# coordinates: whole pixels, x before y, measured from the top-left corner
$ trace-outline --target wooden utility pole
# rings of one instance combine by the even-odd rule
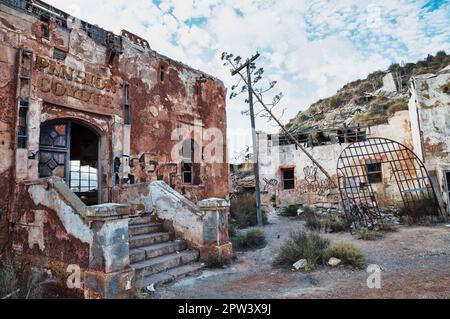
[[[338,186],[331,177],[329,173],[325,169],[306,149],[303,145],[301,145],[291,132],[288,131],[278,118],[274,116],[274,115],[264,102],[260,94],[257,94],[253,89],[251,85],[251,78],[248,77],[248,72],[246,77],[240,73],[246,66],[249,73],[250,66],[260,55],[258,52],[257,54],[240,67],[232,72],[232,76],[239,74],[242,80],[246,83],[248,90],[251,104],[252,122],[254,121],[253,106],[253,94],[258,101],[270,116],[280,127],[283,131],[295,144],[319,169],[330,181],[332,185],[336,188],[338,188]],[[254,129],[254,140],[256,140],[256,132]],[[259,191],[257,191],[257,197],[260,196]],[[259,180],[258,178],[257,185],[259,189]],[[256,167],[255,172],[259,172]],[[254,143],[254,147],[256,146]]]
[[[239,72],[246,68],[247,76],[246,80],[244,79],[246,83],[249,96],[249,103],[251,122],[252,133],[253,151],[253,160],[255,180],[256,201],[258,226],[263,227],[263,222],[261,200],[260,184],[259,175],[259,154],[256,130],[255,116],[254,112],[253,95],[252,83],[251,72],[251,64],[259,58],[260,54],[258,53],[250,59],[236,70],[232,71],[232,75],[234,76],[237,74],[241,75],[242,78],[244,76]]]

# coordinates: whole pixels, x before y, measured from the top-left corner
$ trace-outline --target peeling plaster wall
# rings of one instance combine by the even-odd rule
[[[263,194],[262,198],[263,204],[269,207],[273,205],[282,206],[297,204],[313,205],[320,207],[338,207],[340,200],[339,192],[326,177],[301,150],[297,149],[295,145],[273,146],[272,141],[268,141],[264,134],[259,134],[260,162],[260,181]],[[399,111],[390,119],[388,124],[371,127],[368,132],[369,137],[383,137],[392,139],[401,143],[408,147],[413,147],[409,117],[408,111]],[[389,164],[385,162],[382,166],[382,183],[372,185],[380,205],[386,207],[398,203],[401,199],[398,188]],[[336,173],[338,159],[341,153],[350,144],[332,144],[306,149],[324,168],[330,175],[337,184],[337,177]],[[282,170],[294,168],[295,180],[295,188],[291,190],[283,190],[282,179]]]
[[[412,116],[414,116],[413,125],[420,130],[413,135],[413,142],[416,147],[420,149],[419,153],[424,161],[425,165],[429,172],[433,181],[439,189],[439,196],[445,209],[450,212],[450,200],[446,185],[445,172],[450,171],[450,74],[450,65],[435,75],[431,74],[418,76],[412,79],[410,91],[411,91],[410,109]]]
[[[203,235],[203,214],[199,207],[189,201],[171,188],[166,184],[162,182],[153,182],[150,186],[155,211],[159,219],[170,222],[176,237],[183,238],[188,242],[190,246],[198,247],[203,244],[204,240]]]
[[[93,232],[85,223],[73,207],[63,200],[57,191],[53,188],[45,189],[44,185],[37,184],[28,186],[22,185],[19,188],[19,197],[22,203],[17,207],[16,218],[18,222],[14,224],[12,247],[14,251],[33,256],[44,256],[52,260],[56,260],[68,264],[76,264],[85,269],[89,266],[89,248],[92,244],[93,240]]]
[[[151,192],[151,183],[141,183],[133,185],[128,185],[118,188],[114,190],[114,202],[119,203],[123,203],[129,205],[133,214],[149,213],[153,212],[153,200]]]
[[[95,41],[75,23],[69,23],[70,29],[61,28],[54,23],[49,23],[49,39],[43,37],[41,20],[0,4],[0,37],[3,41],[0,47],[0,75],[2,82],[0,93],[6,102],[5,112],[10,118],[0,119],[7,132],[14,131],[16,111],[15,91],[19,48],[29,48],[37,56],[60,63],[79,71],[91,73],[103,79],[112,79],[116,85],[116,92],[109,92],[110,101],[109,105],[95,103],[93,97],[87,102],[66,94],[57,94],[42,89],[47,74],[36,68],[33,75],[32,103],[30,107],[28,128],[30,136],[27,150],[17,150],[14,158],[0,166],[16,167],[17,180],[37,179],[38,159],[28,159],[39,147],[40,123],[54,119],[66,119],[83,121],[105,136],[102,147],[102,177],[103,201],[110,201],[108,190],[117,183],[142,182],[151,182],[162,178],[186,196],[195,201],[210,197],[227,197],[229,193],[226,136],[226,89],[220,81],[181,63],[161,55],[150,49],[141,47],[122,36],[123,54],[117,56],[110,64],[107,48]],[[210,128],[221,133],[220,139],[222,143],[216,153],[223,154],[216,162],[210,163],[202,161],[200,170],[196,172],[199,184],[182,184],[181,160],[172,156],[173,151],[180,141],[172,137],[180,126],[190,127],[199,122],[202,128],[195,141],[204,149],[215,137],[207,133]],[[122,106],[122,85],[125,81],[129,86],[129,102],[131,106],[131,125],[125,124]],[[123,166],[120,171],[119,181],[115,179],[112,172],[112,164],[115,158],[121,159]],[[143,158],[157,166],[152,171],[144,165],[127,166]],[[58,61],[53,58],[55,47],[67,54],[63,61]],[[14,141],[8,149],[14,151]],[[125,163],[122,156],[131,157]],[[66,87],[68,81],[59,79]],[[166,174],[167,167],[171,167],[171,172]],[[162,69],[165,79],[160,79]]]
[[[85,31],[80,21],[71,17],[67,21],[68,28],[58,26],[52,18],[48,24],[48,37],[46,38],[44,24],[38,16],[0,4],[0,96],[2,103],[0,114],[0,185],[4,191],[0,193],[0,246],[6,243],[11,232],[10,244],[14,251],[21,252],[26,256],[44,257],[48,261],[57,261],[60,265],[75,264],[97,273],[115,289],[119,286],[114,273],[125,273],[127,287],[130,278],[128,236],[128,213],[113,215],[122,209],[106,205],[107,216],[84,216],[78,209],[103,211],[101,205],[86,208],[63,181],[39,180],[39,143],[42,124],[54,120],[80,121],[100,135],[99,158],[100,202],[109,202],[114,198],[131,203],[135,212],[151,212],[155,206],[162,219],[170,220],[177,236],[184,237],[192,244],[201,244],[203,239],[202,215],[198,207],[178,193],[194,201],[212,197],[228,198],[229,192],[226,135],[226,89],[219,80],[132,42],[126,37],[111,37],[122,42],[123,54],[111,55],[113,50]],[[222,155],[211,162],[201,161],[196,167],[193,184],[182,184],[181,159],[173,156],[182,139],[193,138],[202,151],[212,145],[210,141],[222,142],[212,153]],[[33,52],[31,90],[26,125],[28,136],[25,148],[17,149],[16,136],[19,119],[18,112],[19,96],[28,96],[28,86],[17,87],[19,71],[25,69],[27,64],[18,65],[20,49],[27,49]],[[154,190],[151,197],[149,183],[160,179],[170,181],[179,193],[168,187],[164,192]],[[195,128],[195,132],[178,135],[181,128]],[[132,108],[129,121],[124,110],[124,103]],[[121,164],[119,169],[114,165],[118,160]],[[63,66],[64,72],[54,71]],[[128,92],[128,100],[124,98],[124,92]]]
[[[137,182],[152,182],[161,178],[191,200],[196,201],[210,197],[219,197],[226,198],[229,192],[228,173],[228,166],[226,162],[226,119],[225,100],[226,91],[222,83],[206,75],[205,83],[198,83],[204,74],[200,72],[189,68],[179,62],[174,61],[162,56],[151,50],[140,50],[134,45],[124,39],[124,53],[113,69],[114,74],[120,74],[130,85],[130,91],[132,109],[131,142],[131,172]],[[206,134],[209,129],[217,129],[222,135],[222,143],[220,151],[223,155],[218,163],[211,163],[201,162],[200,179],[200,185],[183,184],[180,160],[172,157],[173,151],[181,142],[175,137],[180,126],[191,131],[200,122],[200,132],[194,137],[197,144],[204,147],[208,147],[210,137]],[[156,165],[155,169],[149,169],[148,165],[139,162],[143,155],[146,161]],[[161,71],[163,67],[164,80],[161,81]],[[183,135],[184,139],[192,136]],[[164,173],[169,169],[170,173]]]

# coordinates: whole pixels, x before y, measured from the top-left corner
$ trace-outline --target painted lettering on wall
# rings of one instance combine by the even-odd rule
[[[106,107],[112,107],[112,98],[111,94],[115,94],[117,90],[115,82],[111,79],[106,79],[90,73],[76,69],[46,58],[37,56],[34,69],[42,73],[42,75],[38,80],[38,87],[41,92],[46,93],[51,93],[57,96],[68,96],[80,100],[84,102]]]

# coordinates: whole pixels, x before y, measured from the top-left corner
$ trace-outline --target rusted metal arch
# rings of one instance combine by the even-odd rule
[[[337,172],[338,182],[342,203],[347,217],[352,221],[354,228],[363,227],[373,227],[383,222],[380,208],[372,184],[368,181],[367,162],[373,160],[389,164],[405,208],[409,208],[419,201],[432,198],[438,212],[442,213],[431,179],[422,161],[411,149],[396,141],[384,138],[370,138],[365,141],[353,143],[348,146],[342,151],[337,164]]]

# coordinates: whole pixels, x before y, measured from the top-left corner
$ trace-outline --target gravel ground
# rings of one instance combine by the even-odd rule
[[[228,268],[213,270],[205,270],[200,274],[182,279],[170,284],[157,287],[157,292],[152,298],[208,299],[249,298],[263,299],[282,298],[450,298],[450,235],[450,229],[444,225],[433,227],[401,227],[398,232],[388,233],[383,239],[375,241],[359,241],[347,233],[325,235],[333,241],[349,241],[361,247],[365,253],[367,264],[375,264],[381,266],[381,289],[369,289],[366,284],[369,274],[365,270],[355,270],[344,267],[333,268],[321,267],[310,273],[295,272],[273,268],[272,264],[279,246],[288,238],[290,231],[304,228],[302,221],[286,217],[270,216],[270,225],[264,228],[268,244],[265,248],[253,252],[238,253],[238,259]]]

